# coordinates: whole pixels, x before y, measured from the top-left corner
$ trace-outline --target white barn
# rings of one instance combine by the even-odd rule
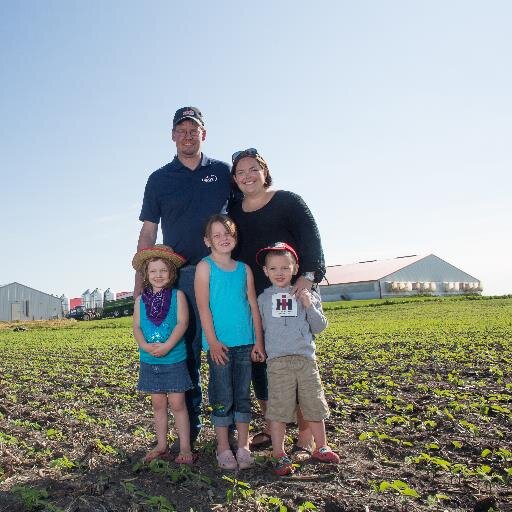
[[[421,294],[442,295],[454,295],[468,293],[480,293],[482,289],[481,282],[475,277],[461,270],[433,254],[404,256],[386,260],[373,260],[344,265],[327,266],[325,279],[320,284],[320,291],[323,301],[329,301],[386,298],[400,296],[409,296]]]
[[[19,283],[15,282],[5,285],[0,285],[0,321],[13,321],[44,320],[63,317],[63,310],[61,298],[39,291]]]

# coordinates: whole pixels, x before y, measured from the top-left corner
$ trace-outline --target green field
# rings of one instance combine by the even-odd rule
[[[343,457],[341,466],[302,463],[293,477],[277,478],[272,472],[268,451],[259,453],[257,468],[236,474],[226,473],[227,479],[215,468],[213,433],[208,421],[199,445],[200,459],[191,470],[160,461],[144,467],[137,462],[153,443],[150,401],[136,392],[137,356],[129,318],[81,323],[70,321],[26,324],[28,331],[13,331],[13,325],[4,324],[0,329],[0,450],[0,511],[46,510],[55,511],[288,510],[367,511],[417,510],[460,511],[512,510],[512,298],[466,300],[375,301],[326,305],[330,326],[318,339],[319,363],[332,416],[327,422],[329,439]]]

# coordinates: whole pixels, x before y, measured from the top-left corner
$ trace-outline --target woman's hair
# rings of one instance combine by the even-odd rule
[[[233,181],[235,189],[239,190],[238,186],[234,180],[236,168],[238,164],[241,159],[246,157],[255,159],[263,170],[265,174],[264,188],[269,188],[272,184],[272,179],[268,165],[262,156],[257,153],[255,154],[244,154],[243,151],[240,155],[233,163],[231,171]]]
[[[169,260],[161,257],[154,257],[146,260],[143,264],[141,270],[143,278],[143,288],[151,287],[149,280],[148,266],[150,262],[161,261],[164,263],[169,271],[169,282],[163,288],[171,288],[175,282],[177,278],[177,272],[176,268],[173,263]]]
[[[236,225],[234,221],[228,216],[224,214],[213,214],[208,220],[205,226],[204,234],[206,238],[211,239],[211,233],[213,224],[217,222],[221,223],[229,234],[237,240],[237,234]]]

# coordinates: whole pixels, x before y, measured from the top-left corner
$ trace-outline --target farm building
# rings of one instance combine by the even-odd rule
[[[69,302],[69,309],[71,309],[75,308],[75,307],[83,304],[83,302],[82,297],[78,297],[74,298],[71,298]]]
[[[438,257],[431,254],[404,256],[386,260],[375,260],[343,265],[328,266],[324,280],[320,284],[320,292],[323,300],[327,301],[387,298],[397,296],[409,296],[421,294],[442,295],[453,295],[469,293],[480,293],[482,288],[479,280]]]
[[[0,285],[0,321],[35,320],[45,320],[53,318],[62,318],[63,314],[62,302],[61,298],[42,292],[16,282],[4,285]]]

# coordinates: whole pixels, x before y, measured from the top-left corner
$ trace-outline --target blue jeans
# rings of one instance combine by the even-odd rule
[[[243,345],[229,348],[227,355],[229,359],[225,365],[219,365],[213,362],[208,351],[207,357],[209,366],[209,384],[208,388],[209,400],[212,410],[211,421],[214,426],[226,427],[234,423],[249,423],[251,419],[251,398],[250,394],[251,372],[251,360],[250,355],[254,345]]]
[[[177,284],[177,288],[181,290],[186,296],[189,308],[189,323],[188,328],[185,334],[185,339],[187,350],[187,365],[192,382],[193,388],[185,393],[186,403],[189,416],[191,441],[194,442],[198,435],[202,427],[201,418],[201,407],[202,397],[200,377],[201,354],[202,334],[201,325],[194,292],[195,265],[188,265],[180,269]]]

